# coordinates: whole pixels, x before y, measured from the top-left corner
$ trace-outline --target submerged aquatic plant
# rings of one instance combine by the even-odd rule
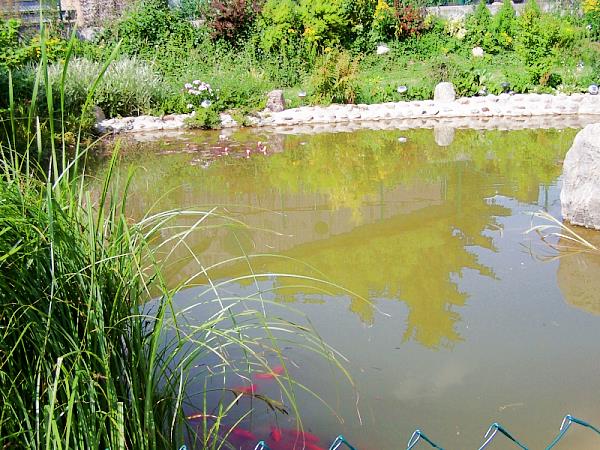
[[[188,280],[169,287],[163,270],[175,248],[185,248],[187,238],[201,231],[210,217],[233,222],[218,211],[170,210],[147,215],[135,222],[127,216],[127,193],[132,174],[121,183],[114,174],[119,152],[114,153],[100,190],[89,190],[85,177],[86,149],[78,142],[71,155],[65,145],[57,148],[55,137],[64,132],[63,121],[52,117],[64,117],[65,83],[70,65],[68,56],[58,83],[61,109],[56,116],[52,110],[53,92],[42,36],[42,59],[34,86],[45,86],[50,113],[51,149],[43,149],[39,120],[28,120],[32,145],[17,149],[12,138],[16,127],[11,84],[9,88],[11,122],[6,137],[0,141],[0,448],[83,448],[140,449],[177,448],[185,441],[202,448],[223,448],[247,413],[235,415],[235,424],[222,425],[241,396],[252,396],[276,412],[298,414],[294,392],[295,383],[290,376],[279,342],[298,342],[339,366],[338,357],[309,327],[268,315],[262,294],[243,298],[225,293],[226,282],[208,281],[206,291],[191,305],[177,311],[176,296],[207,270],[193,253],[198,269]],[[247,377],[254,371],[272,374],[289,406],[256,392],[229,388],[222,392],[233,392],[235,398],[208,404],[209,381],[221,391],[231,377]],[[102,68],[88,91],[84,112],[90,104],[109,60]],[[194,429],[187,410],[201,408],[203,425]],[[206,310],[199,323],[188,320],[190,309]],[[205,386],[195,397],[186,392],[186,386],[192,382]],[[275,358],[282,368],[269,369]],[[252,274],[245,278],[257,280],[261,274]]]
[[[526,234],[534,232],[538,235],[543,243],[556,252],[558,252],[556,257],[560,257],[570,253],[579,253],[583,252],[592,253],[600,255],[600,248],[594,244],[585,239],[582,234],[577,232],[573,229],[550,214],[544,211],[540,211],[533,214],[532,218],[541,219],[544,223],[536,225],[532,225],[526,232]],[[558,242],[554,242],[557,238]]]

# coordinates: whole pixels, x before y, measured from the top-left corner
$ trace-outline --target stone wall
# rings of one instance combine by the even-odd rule
[[[466,16],[474,11],[476,5],[453,5],[447,6],[430,7],[426,8],[427,13],[447,19],[464,19]],[[538,2],[542,10],[547,12],[564,10],[566,7],[556,2],[542,0]],[[502,5],[502,1],[497,1],[488,5],[488,8],[492,14],[496,14]],[[525,2],[512,3],[517,15],[521,12],[525,6]]]
[[[132,4],[134,0],[69,0],[77,4],[77,24],[81,27],[89,27],[105,25],[107,21],[111,20],[121,15],[125,8]]]

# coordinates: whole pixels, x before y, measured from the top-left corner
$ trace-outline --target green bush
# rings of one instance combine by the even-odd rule
[[[496,51],[496,42],[492,30],[492,16],[485,1],[480,1],[472,14],[469,15],[466,20],[466,27],[467,33],[466,38],[466,42],[472,45],[481,47],[488,52],[493,53]]]
[[[350,24],[348,19],[347,12],[344,7],[344,0],[300,0],[300,15],[302,19],[304,29],[303,36],[309,45],[313,46],[318,49],[332,48],[339,45],[347,40],[350,32]]]
[[[385,0],[378,0],[374,13],[371,29],[371,39],[372,43],[385,42],[392,40],[396,37],[396,10],[388,4]]]
[[[0,68],[14,68],[39,61],[41,56],[41,47],[39,35],[32,38],[21,36],[20,30],[21,22],[16,19],[0,20]],[[58,36],[51,33],[45,27],[41,30],[45,35],[44,43],[45,47],[46,57],[48,61],[55,61],[64,57],[67,45],[65,41]]]
[[[103,39],[112,44],[121,41],[121,52],[130,55],[141,55],[150,59],[156,58],[157,53],[168,47],[172,49],[179,49],[182,56],[197,43],[198,34],[195,28],[180,14],[176,10],[169,8],[167,0],[141,0],[136,6],[125,15],[122,20],[118,22],[114,28],[108,28]]]
[[[556,79],[550,72],[555,64],[558,55],[565,50],[571,48],[578,38],[578,30],[564,19],[548,14],[542,14],[535,0],[528,0],[525,10],[518,20],[518,33],[515,40],[515,50],[517,55],[529,70],[532,83],[536,84],[547,85],[549,80]]]
[[[345,0],[344,6],[349,23],[349,40],[346,44],[350,49],[356,52],[364,52],[370,50],[373,44],[371,37],[371,28],[373,24],[373,20],[377,4],[377,0]]]
[[[201,107],[194,111],[193,115],[186,119],[186,127],[193,129],[211,129],[218,128],[221,124],[221,120],[219,114],[214,107]]]
[[[29,47],[21,45],[19,41],[19,33],[20,21],[13,19],[5,20],[0,21],[0,67],[5,67],[12,68],[22,65],[33,58],[32,52]]]
[[[505,50],[512,49],[514,37],[515,36],[517,23],[516,18],[516,13],[512,5],[512,0],[504,0],[502,6],[494,17],[492,23],[492,28],[496,42],[499,46]]]
[[[358,82],[359,62],[359,58],[353,58],[351,54],[347,51],[336,49],[323,55],[319,60],[314,70],[311,81],[313,99],[319,103],[355,103],[360,91]]]
[[[290,48],[299,45],[302,34],[302,19],[298,5],[294,0],[267,0],[263,8],[259,26],[261,33],[259,44],[265,51],[274,53],[283,52],[288,52]]]
[[[179,10],[182,16],[191,19],[197,19],[204,16],[208,10],[210,6],[210,0],[181,0],[179,6]]]

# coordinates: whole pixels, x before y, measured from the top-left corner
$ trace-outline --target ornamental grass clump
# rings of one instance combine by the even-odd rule
[[[142,114],[148,114],[159,107],[167,93],[163,80],[151,64],[134,57],[122,57],[110,63],[96,90],[94,96],[94,103],[100,107],[107,117],[128,116],[136,116]],[[66,109],[80,109],[86,98],[89,88],[96,78],[102,67],[102,63],[88,60],[84,58],[73,58],[68,65],[68,75],[63,86],[66,98],[69,102]],[[64,67],[63,63],[56,63],[49,68],[49,77],[54,86],[57,86]]]
[[[189,259],[198,263],[198,273],[172,287],[163,275],[170,256],[179,248],[187,248],[186,239],[202,231],[208,221],[244,226],[213,209],[208,211],[188,210],[161,211],[132,221],[127,212],[127,192],[132,174],[121,183],[114,172],[119,156],[116,150],[98,188],[91,187],[85,176],[87,148],[82,147],[80,130],[75,149],[69,150],[56,135],[64,133],[65,88],[69,71],[68,56],[56,86],[52,84],[42,38],[42,58],[32,95],[31,111],[35,111],[36,90],[43,85],[49,109],[50,149],[42,148],[39,118],[28,121],[29,145],[22,148],[12,144],[17,122],[12,84],[8,90],[10,117],[7,134],[0,138],[0,448],[61,449],[171,449],[186,444],[194,448],[227,448],[228,432],[250,412],[234,410],[241,393],[232,400],[208,400],[208,392],[226,388],[228,377],[250,376],[253,370],[268,371],[274,362],[287,368],[278,343],[286,335],[286,345],[296,341],[335,363],[334,353],[308,328],[291,321],[267,316],[263,294],[242,298],[228,294],[227,281],[202,283],[208,288],[192,304],[178,310],[176,297],[211,270],[199,261],[199,255],[189,255]],[[256,394],[257,403],[266,403],[274,411],[298,414],[294,394],[295,384],[285,369],[278,381],[286,405]],[[82,110],[87,110],[93,103],[100,81],[117,53],[118,47],[90,84]],[[194,429],[187,418],[192,409],[207,417],[212,421]],[[53,111],[55,88],[59,94],[61,110]],[[185,388],[191,383],[198,387],[192,395]],[[200,311],[193,321],[188,314],[193,310]],[[244,277],[257,280],[261,274]]]

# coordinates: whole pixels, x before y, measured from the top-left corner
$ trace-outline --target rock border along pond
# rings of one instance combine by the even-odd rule
[[[323,125],[354,125],[352,129],[371,128],[373,123],[379,121],[397,121],[421,119],[433,120],[452,119],[448,125],[455,121],[462,127],[467,127],[472,119],[474,129],[483,122],[499,119],[507,129],[511,129],[511,122],[518,120],[528,122],[534,118],[560,118],[560,120],[575,116],[598,116],[600,122],[600,95],[577,93],[572,95],[530,94],[504,94],[465,98],[459,98],[452,101],[442,100],[405,101],[366,105],[333,104],[329,106],[305,106],[276,112],[264,111],[247,119],[253,127],[298,127],[314,126],[321,131],[328,131]],[[191,114],[174,115],[160,117],[146,116],[108,119],[100,121],[95,128],[101,133],[132,133],[181,130],[186,128],[186,120]],[[221,114],[222,128],[230,128],[239,126],[229,114]],[[540,120],[532,120],[532,128],[539,124]]]

